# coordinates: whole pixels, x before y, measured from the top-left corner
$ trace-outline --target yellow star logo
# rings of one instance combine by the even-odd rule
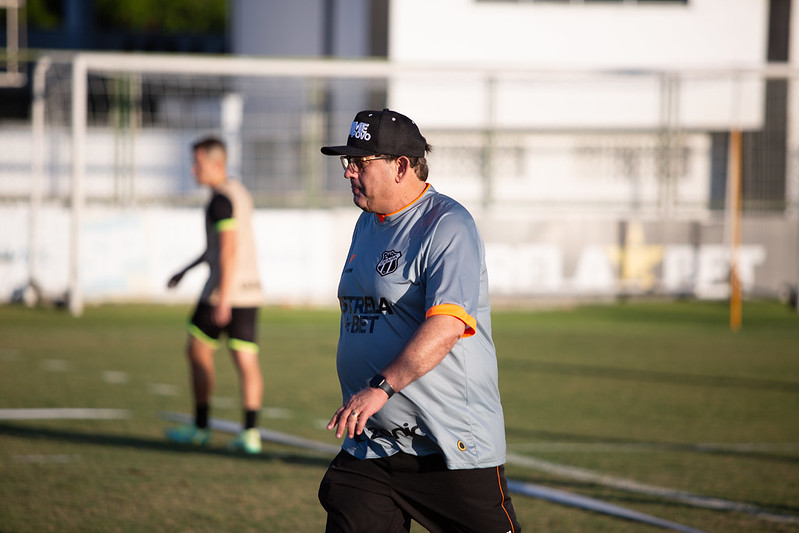
[[[607,246],[607,253],[611,262],[620,269],[620,274],[623,284],[644,290],[652,289],[655,284],[656,278],[654,274],[655,267],[660,264],[663,258],[663,245],[646,245],[643,227],[640,222],[631,222],[627,227],[624,246]]]

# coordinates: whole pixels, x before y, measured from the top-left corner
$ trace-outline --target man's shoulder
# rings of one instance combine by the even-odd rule
[[[241,180],[234,178],[229,177],[220,185],[219,190],[226,191],[233,191],[249,193],[247,188]]]
[[[426,193],[427,199],[427,203],[426,210],[428,215],[441,219],[450,218],[454,217],[462,220],[472,222],[473,218],[468,209],[459,202],[451,197],[437,191],[431,186]]]
[[[226,196],[233,202],[238,202],[238,201],[250,203],[252,202],[252,195],[245,185],[240,180],[231,178],[228,177],[222,185],[216,189],[215,192]]]

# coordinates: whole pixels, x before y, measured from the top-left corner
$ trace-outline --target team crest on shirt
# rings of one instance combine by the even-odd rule
[[[382,276],[385,276],[394,272],[398,267],[399,259],[403,253],[392,250],[390,251],[384,251],[381,258],[376,267],[376,271]]]

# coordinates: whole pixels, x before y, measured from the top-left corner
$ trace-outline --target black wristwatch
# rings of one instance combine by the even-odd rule
[[[369,386],[373,388],[381,389],[387,394],[389,399],[395,394],[395,391],[391,385],[387,382],[385,377],[380,374],[376,374],[369,382]]]

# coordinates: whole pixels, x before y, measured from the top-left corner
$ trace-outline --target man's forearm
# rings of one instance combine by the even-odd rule
[[[419,327],[400,353],[383,371],[383,375],[394,390],[398,391],[432,370],[444,359],[464,333],[466,325],[459,319],[449,315],[436,315],[426,319]]]

